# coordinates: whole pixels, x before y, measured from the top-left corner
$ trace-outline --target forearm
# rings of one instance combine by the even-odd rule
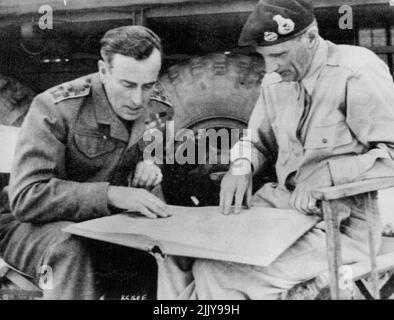
[[[59,221],[82,221],[105,216],[110,214],[108,207],[107,192],[109,184],[105,182],[89,183],[81,183],[61,180],[54,178],[47,182],[37,182],[19,190],[11,185],[10,191],[11,209],[16,218],[21,221],[35,223],[43,223]]]
[[[367,179],[383,177],[394,176],[394,160],[392,157],[392,153],[388,147],[384,144],[379,144],[377,148],[371,150],[364,154],[358,155],[347,156],[335,159],[329,160],[328,164],[332,180],[334,185],[339,185]]]
[[[353,73],[349,79],[347,84],[346,117],[346,122],[352,133],[367,151],[362,154],[350,154],[337,159],[333,159],[329,161],[329,166],[332,178],[335,185],[353,182],[371,178],[385,177],[394,175],[394,134],[391,129],[394,124],[394,110],[393,106],[394,96],[394,87],[392,78],[386,65],[374,55],[370,55],[363,66]]]

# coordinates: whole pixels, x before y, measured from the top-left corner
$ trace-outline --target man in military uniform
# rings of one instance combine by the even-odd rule
[[[97,299],[106,293],[109,298],[113,290],[133,290],[134,285],[154,292],[156,266],[153,258],[144,252],[87,240],[61,232],[70,223],[106,216],[123,211],[137,211],[150,218],[165,217],[170,215],[164,202],[148,191],[161,182],[161,169],[152,161],[143,161],[144,132],[171,117],[171,109],[168,101],[163,100],[163,96],[154,90],[161,67],[161,41],[151,30],[140,26],[127,26],[108,31],[101,40],[101,59],[98,63],[99,72],[83,77],[48,90],[36,97],[23,124],[17,145],[13,168],[11,173],[9,193],[12,215],[2,215],[0,226],[0,256],[12,266],[30,276],[38,285],[45,275],[44,299]],[[154,285],[151,289],[148,284],[149,280]],[[136,292],[123,291],[128,295]]]
[[[306,214],[321,214],[311,191],[314,189],[358,181],[364,179],[394,175],[394,132],[386,128],[394,128],[394,85],[388,67],[373,53],[367,49],[353,46],[336,45],[319,37],[311,0],[261,0],[246,22],[239,40],[239,45],[251,45],[265,58],[267,74],[263,80],[260,96],[250,118],[249,127],[252,134],[235,145],[231,152],[231,166],[221,183],[220,204],[224,214],[240,213],[243,199],[254,205],[298,210]],[[297,284],[313,278],[327,270],[328,266],[326,255],[326,226],[324,221],[320,221],[268,267],[262,267],[205,260],[197,260],[189,272],[183,272],[175,259],[169,259],[162,265],[159,277],[159,297],[167,298],[232,299],[274,299]],[[365,209],[376,207],[376,192],[372,196],[360,195],[336,201],[335,205],[341,221],[341,236],[343,263],[348,265],[368,256],[368,233]],[[253,174],[268,167],[269,162],[275,163],[277,182],[266,184],[251,198],[251,187]],[[374,212],[374,236],[380,246],[381,223],[378,211]]]

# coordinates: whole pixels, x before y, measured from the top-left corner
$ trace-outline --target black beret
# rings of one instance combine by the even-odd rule
[[[315,19],[312,0],[260,0],[246,22],[242,30],[238,43],[241,46],[268,46],[287,41],[299,35],[313,23]]]

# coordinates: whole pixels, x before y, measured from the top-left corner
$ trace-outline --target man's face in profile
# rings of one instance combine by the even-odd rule
[[[157,80],[161,67],[161,52],[155,48],[152,53],[147,59],[141,60],[119,54],[115,54],[110,65],[106,62],[100,61],[99,66],[101,78],[105,88],[108,99],[117,115],[122,119],[128,121],[132,121],[140,117],[144,108],[146,108],[149,102],[153,87]]]
[[[300,37],[299,38],[270,46],[257,47],[256,50],[265,59],[267,73],[275,72],[279,74],[284,82],[299,81],[304,77],[310,62],[311,53],[308,49],[304,38]]]

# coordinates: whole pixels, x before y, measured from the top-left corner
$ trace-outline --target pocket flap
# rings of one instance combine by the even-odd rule
[[[112,152],[115,148],[115,143],[108,138],[108,137],[103,134],[97,133],[74,133],[74,139],[75,143],[79,151],[85,155],[90,158],[94,158]]]
[[[330,148],[348,144],[352,142],[352,136],[350,131],[348,127],[345,122],[342,121],[337,123],[329,125],[314,127],[311,128],[305,142],[305,148]]]

